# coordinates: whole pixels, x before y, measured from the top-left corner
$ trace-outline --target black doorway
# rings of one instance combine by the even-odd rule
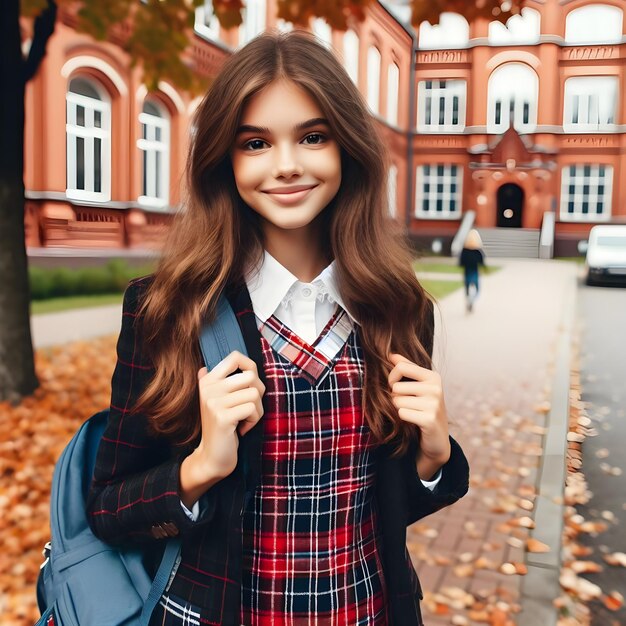
[[[501,186],[497,192],[497,227],[504,227],[521,228],[522,224],[522,216],[524,200],[524,191],[519,185],[512,183],[508,183]]]

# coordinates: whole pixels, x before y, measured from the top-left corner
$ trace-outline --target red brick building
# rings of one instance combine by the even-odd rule
[[[398,2],[373,3],[364,21],[343,32],[331,30],[323,20],[311,20],[310,29],[335,51],[368,102],[393,161],[388,180],[391,212],[406,224],[411,236],[424,247],[438,238],[446,251],[458,233],[477,226],[487,242],[491,235],[506,234],[506,245],[512,250],[518,235],[530,237],[531,255],[538,256],[540,234],[543,254],[575,254],[577,244],[595,223],[626,222],[626,176],[622,156],[625,148],[626,104],[621,96],[625,79],[624,0],[607,0],[601,4],[582,0],[529,0],[524,11],[504,25],[484,20],[469,24],[459,15],[445,13],[437,27],[424,23],[416,33],[408,25],[407,7]],[[156,94],[148,92],[120,45],[125,31],[103,44],[75,31],[75,17],[66,10],[60,12],[57,28],[37,77],[28,84],[25,177],[27,193],[27,245],[31,247],[113,248],[134,249],[158,247],[169,219],[178,206],[190,118],[199,100],[162,81]],[[276,0],[247,0],[243,26],[224,32],[212,15],[210,0],[198,9],[189,59],[196,71],[205,76],[214,75],[227,55],[266,28],[290,28],[276,18]]]

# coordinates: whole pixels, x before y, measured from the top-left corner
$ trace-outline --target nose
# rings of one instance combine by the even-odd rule
[[[275,178],[289,176],[296,174],[302,174],[303,170],[302,166],[298,161],[296,154],[297,150],[293,146],[289,145],[285,142],[279,146],[276,152],[276,160],[273,175]]]

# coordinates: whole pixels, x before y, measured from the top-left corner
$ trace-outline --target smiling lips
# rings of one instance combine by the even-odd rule
[[[298,202],[308,195],[309,192],[318,185],[295,185],[293,186],[277,188],[264,191],[276,201],[284,205],[290,205]]]

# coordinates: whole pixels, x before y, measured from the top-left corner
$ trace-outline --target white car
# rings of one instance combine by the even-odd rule
[[[622,283],[626,286],[626,225],[599,225],[592,227],[589,236],[585,264],[586,284],[591,285],[602,283]]]

